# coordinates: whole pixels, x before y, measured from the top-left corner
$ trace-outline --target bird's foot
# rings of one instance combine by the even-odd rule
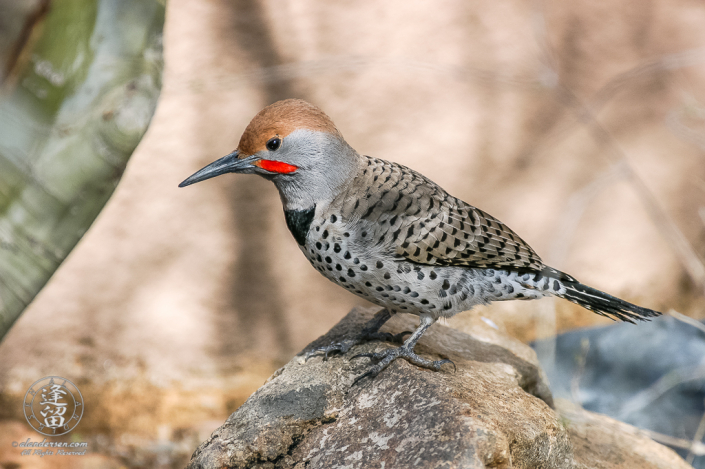
[[[349,351],[355,345],[368,341],[374,340],[398,342],[403,342],[404,335],[408,334],[412,334],[409,330],[398,334],[382,333],[378,331],[393,315],[388,309],[384,308],[376,313],[362,328],[359,333],[352,337],[336,343],[314,349],[306,354],[305,359],[306,360],[321,353],[326,361],[331,353],[339,353],[343,354]]]
[[[410,331],[405,331],[398,334],[385,333],[381,332],[368,332],[363,330],[361,333],[351,338],[325,346],[317,348],[308,352],[305,356],[306,361],[310,358],[317,355],[323,354],[324,361],[328,359],[330,354],[335,353],[345,354],[354,346],[367,341],[384,341],[402,343],[405,335],[413,333]]]
[[[358,358],[365,357],[369,358],[376,363],[365,373],[357,377],[354,381],[352,387],[365,377],[374,378],[383,370],[397,358],[404,358],[409,362],[418,366],[436,371],[440,371],[442,365],[447,363],[453,365],[455,372],[456,366],[450,359],[434,360],[436,361],[426,359],[419,356],[414,353],[412,344],[406,343],[399,347],[385,350],[377,353],[364,353],[356,355],[352,358]]]

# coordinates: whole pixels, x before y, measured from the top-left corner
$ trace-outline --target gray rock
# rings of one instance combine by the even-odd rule
[[[705,389],[705,335],[702,330],[682,322],[671,316],[664,316],[636,326],[620,322],[605,327],[574,330],[549,339],[536,342],[535,347],[549,378],[554,397],[574,400],[586,409],[604,414],[635,426],[691,442],[696,435],[704,411]],[[692,461],[695,468],[705,469],[705,457],[701,456]],[[555,347],[555,358],[541,351]],[[689,451],[675,449],[684,457]]]
[[[569,409],[564,417],[554,410],[552,398],[535,355],[530,348],[479,323],[471,336],[437,324],[423,336],[415,351],[430,358],[450,358],[457,366],[457,371],[428,372],[399,359],[374,379],[366,379],[351,388],[352,381],[369,367],[369,359],[349,360],[356,353],[376,351],[393,345],[374,342],[355,347],[347,354],[324,361],[319,356],[304,363],[302,356],[307,350],[337,340],[354,331],[376,311],[356,308],[327,334],[311,344],[298,356],[278,371],[194,452],[189,468],[403,468],[407,467],[434,468],[586,468],[591,467],[688,468],[686,464],[671,451],[636,433],[628,433],[629,441],[622,446],[616,445],[616,427],[622,434],[627,426],[602,416],[594,416],[580,409]],[[416,317],[397,314],[382,330],[397,332],[414,328]],[[600,432],[600,424],[613,424],[607,435]],[[592,450],[599,465],[591,465]],[[593,440],[598,442],[598,448],[591,447]],[[575,448],[573,438],[580,443]]]

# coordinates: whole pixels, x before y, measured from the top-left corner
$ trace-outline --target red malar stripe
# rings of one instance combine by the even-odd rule
[[[255,163],[254,164],[268,171],[277,173],[286,174],[294,172],[298,169],[296,166],[290,165],[286,163],[275,161],[262,159]]]

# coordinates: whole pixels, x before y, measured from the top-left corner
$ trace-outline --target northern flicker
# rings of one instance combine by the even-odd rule
[[[378,330],[395,312],[411,313],[420,316],[420,325],[400,346],[375,354],[365,354],[374,364],[361,378],[376,375],[395,359],[401,357],[416,365],[438,371],[447,360],[432,361],[416,355],[413,349],[422,334],[437,320],[493,301],[537,299],[548,296],[564,298],[601,315],[629,322],[659,316],[658,312],[640,307],[585,285],[569,275],[545,265],[533,249],[508,227],[492,216],[450,195],[431,180],[403,165],[359,154],[347,143],[330,118],[318,108],[302,100],[290,99],[274,103],[257,114],[246,128],[235,151],[203,168],[181,183],[182,187],[226,173],[258,174],[274,183],[281,197],[287,226],[307,259],[322,275],[351,292],[384,308],[363,329],[357,337],[319,349],[312,353],[346,352],[354,345],[364,340],[389,337]]]

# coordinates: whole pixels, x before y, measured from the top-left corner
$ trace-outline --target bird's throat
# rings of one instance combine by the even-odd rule
[[[316,206],[315,203],[313,206],[307,209],[299,210],[284,210],[287,226],[299,245],[305,245],[307,235],[315,214]]]

